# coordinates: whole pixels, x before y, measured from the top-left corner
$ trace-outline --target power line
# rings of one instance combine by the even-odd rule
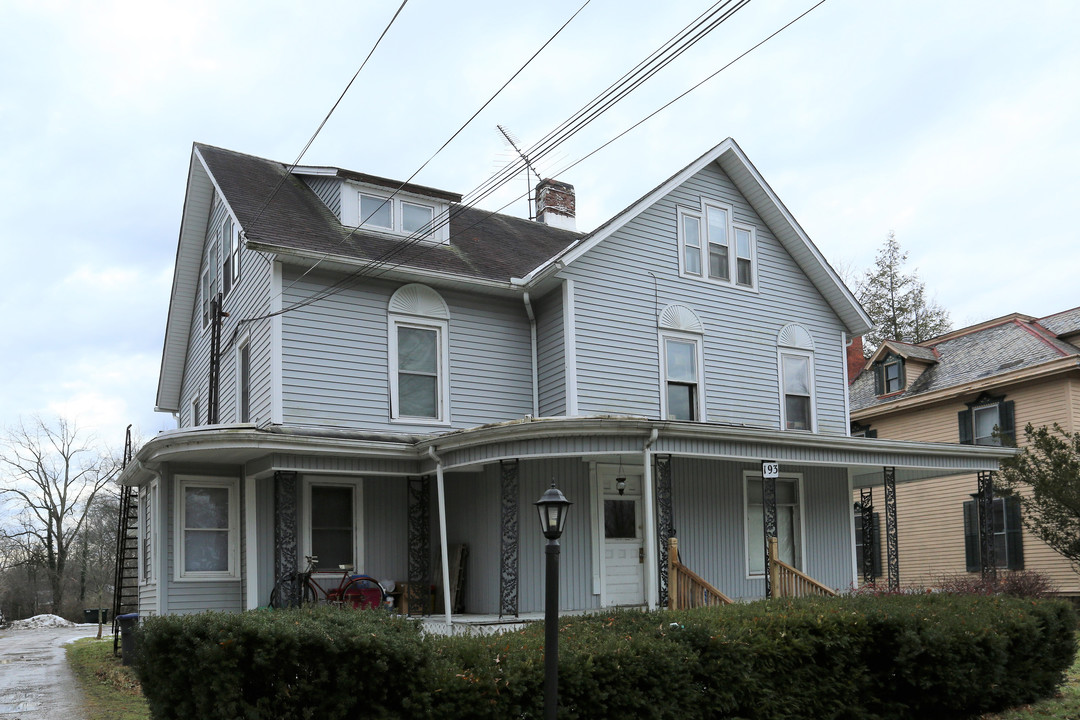
[[[432,230],[422,229],[420,234],[410,238],[382,256],[369,260],[357,270],[347,275],[311,296],[280,310],[248,321],[263,319],[295,310],[331,296],[350,286],[363,277],[377,277],[399,266],[413,255],[391,265],[384,262],[383,257],[397,255],[417,245],[422,238],[427,236]],[[583,162],[689,94],[797,22],[827,1],[820,1],[720,68],[585,155],[564,168],[563,172]],[[486,214],[475,222],[458,232],[464,232],[478,225],[528,194],[527,192],[514,198],[499,208]],[[449,223],[450,218],[473,206],[464,204],[453,210],[439,227]],[[750,1],[742,0],[730,13],[733,13]],[[377,265],[383,265],[375,272],[368,272]]]

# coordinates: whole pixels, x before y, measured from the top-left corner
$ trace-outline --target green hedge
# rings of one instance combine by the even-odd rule
[[[1053,694],[1076,653],[1076,618],[1068,602],[998,597],[923,595],[763,602],[681,612],[600,614],[560,619],[560,718],[958,718],[1027,702]],[[319,718],[537,718],[542,716],[543,624],[500,635],[452,637],[422,636],[413,622],[376,613],[321,609],[150,618],[142,627],[139,674],[155,718]]]

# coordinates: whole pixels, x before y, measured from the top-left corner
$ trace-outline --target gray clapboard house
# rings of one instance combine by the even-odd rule
[[[851,495],[856,487],[997,468],[1003,449],[850,438],[845,345],[871,326],[865,312],[736,143],[728,138],[591,233],[575,232],[573,186],[547,180],[539,185],[537,222],[468,208],[459,195],[331,167],[297,167],[201,144],[193,146],[157,395],[157,410],[176,414],[179,427],[147,441],[122,476],[140,490],[140,608],[143,615],[264,607],[275,584],[303,568],[305,555],[416,588],[435,583],[453,548],[469,548],[459,604],[465,613],[513,616],[542,609],[543,540],[531,505],[554,480],[573,504],[563,540],[561,607],[566,610],[662,605],[666,599],[667,539],[676,532],[686,565],[732,598],[758,598],[764,594],[762,461],[779,462],[775,507],[780,556],[820,582],[843,591],[857,580]]]

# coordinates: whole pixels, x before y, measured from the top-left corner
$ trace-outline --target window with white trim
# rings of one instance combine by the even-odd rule
[[[238,576],[238,535],[239,521],[238,498],[238,481],[234,479],[200,478],[177,478],[177,493],[178,518],[176,530],[178,553],[176,573],[179,579],[231,579]]]
[[[231,217],[227,216],[222,223],[221,234],[223,251],[222,282],[223,287],[222,292],[224,296],[228,296],[234,286],[238,283],[240,276],[240,251],[241,243],[239,226],[232,222]]]
[[[140,580],[144,583],[152,582],[157,578],[155,569],[157,554],[156,556],[155,523],[154,514],[157,508],[158,486],[158,481],[154,480],[150,483],[141,487],[139,492],[140,540],[139,552]]]
[[[251,423],[250,398],[251,387],[250,366],[250,341],[245,338],[237,348],[236,359],[236,389],[237,411],[237,421],[241,423]]]
[[[816,431],[816,406],[814,368],[814,346],[812,338],[807,330],[798,324],[790,324],[782,328],[777,339],[780,420],[782,430]]]
[[[219,266],[220,260],[219,245],[216,237],[208,246],[204,264],[204,269],[201,280],[202,310],[202,329],[209,327],[211,316],[211,302],[220,290],[219,277]]]
[[[303,554],[318,557],[318,569],[330,571],[345,565],[361,570],[363,564],[361,554],[361,522],[362,494],[359,482],[348,480],[304,480],[305,525]]]
[[[756,232],[752,226],[733,222],[732,207],[720,204],[703,202],[699,208],[678,208],[677,215],[680,244],[680,271],[682,275],[696,277],[753,289],[756,284],[755,260]]]
[[[658,317],[660,374],[660,417],[673,420],[704,421],[707,415],[706,410],[704,386],[703,324],[693,310],[683,305],[673,304],[666,307]]]
[[[801,477],[796,476],[782,476],[776,480],[776,499],[778,559],[798,569],[803,570],[802,549],[802,526],[800,496]],[[764,575],[765,568],[764,512],[762,480],[760,475],[746,474],[745,479],[747,564],[748,575]]]
[[[200,409],[200,404],[199,395],[194,395],[191,401],[190,412],[190,427],[196,427],[201,424]]]
[[[388,316],[388,336],[391,413],[392,420],[426,423],[449,423],[449,362],[448,347],[449,313],[445,303],[437,292],[423,285],[411,284],[401,288],[391,297]]]
[[[408,198],[361,189],[358,193],[359,211],[358,226],[405,235],[416,235],[425,239],[444,234],[435,230],[436,216],[442,214],[443,207]]]

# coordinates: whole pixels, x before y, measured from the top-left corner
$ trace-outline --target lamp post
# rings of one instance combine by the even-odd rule
[[[551,486],[535,504],[538,510],[543,535],[548,541],[546,548],[545,627],[545,669],[544,692],[544,720],[556,720],[558,700],[558,591],[560,546],[559,539],[563,532],[569,507],[572,503],[558,490],[553,482]]]

